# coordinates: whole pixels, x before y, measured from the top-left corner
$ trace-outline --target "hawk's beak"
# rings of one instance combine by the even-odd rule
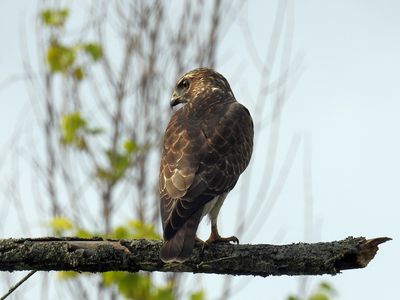
[[[175,91],[174,91],[171,98],[170,103],[171,108],[181,103],[183,103],[181,96]]]

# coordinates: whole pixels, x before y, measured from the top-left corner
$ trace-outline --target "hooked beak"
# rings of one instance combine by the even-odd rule
[[[171,108],[172,108],[177,105],[181,103],[185,103],[185,102],[179,94],[175,91],[174,91],[171,98],[170,103]]]

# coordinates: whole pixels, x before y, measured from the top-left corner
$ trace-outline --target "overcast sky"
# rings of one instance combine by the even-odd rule
[[[253,237],[239,237],[243,243],[290,243],[304,240],[303,160],[305,144],[311,149],[312,196],[314,204],[312,241],[328,241],[353,236],[377,237],[388,236],[395,239],[383,245],[376,257],[366,269],[346,271],[341,275],[312,278],[311,284],[327,279],[338,291],[340,299],[392,299],[398,296],[399,245],[400,177],[400,1],[300,1],[289,1],[288,16],[293,26],[292,61],[301,60],[301,75],[284,108],[278,149],[277,166],[281,166],[293,137],[298,135],[301,141],[293,165],[279,199],[261,230]],[[218,59],[218,70],[227,77],[238,100],[252,110],[258,86],[259,73],[246,46],[242,25],[247,23],[262,60],[269,44],[277,1],[250,1],[242,7],[238,17],[224,36]],[[23,108],[28,102],[24,84],[20,80],[5,85],[5,79],[23,74],[21,63],[21,32],[27,19],[32,21],[35,11],[34,1],[2,1],[0,5],[0,36],[2,43],[0,50],[0,142],[7,141]],[[300,277],[285,277],[275,278],[251,278],[242,289],[235,288],[235,299],[283,299],[290,293],[296,293]],[[223,207],[221,221],[224,235],[233,235],[236,206],[240,200],[237,192]],[[201,281],[209,295],[219,295],[213,289],[220,276],[211,276]],[[265,155],[260,149],[251,160],[254,165],[260,163]],[[242,281],[235,277],[234,286],[240,286]],[[21,290],[34,283],[32,278]],[[262,171],[253,166],[256,173]]]

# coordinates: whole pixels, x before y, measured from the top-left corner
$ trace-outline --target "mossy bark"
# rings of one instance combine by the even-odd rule
[[[172,263],[166,264],[159,260],[158,253],[163,242],[151,240],[104,240],[100,238],[85,239],[75,238],[61,238],[48,237],[33,239],[0,239],[0,270],[5,271],[31,270],[48,271],[53,271],[67,270],[81,272],[127,271],[131,272],[146,271],[208,273],[238,275],[257,275],[261,276],[280,275],[307,275],[336,274],[345,269],[363,268],[372,260],[378,249],[378,245],[390,239],[386,238],[379,238],[367,240],[361,237],[357,238],[350,237],[340,241],[317,243],[299,243],[287,245],[269,245],[265,244],[249,245],[214,244],[206,247],[196,246],[190,259],[183,263]]]

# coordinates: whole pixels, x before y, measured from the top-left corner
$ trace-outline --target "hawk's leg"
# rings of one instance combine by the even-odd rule
[[[211,232],[210,236],[205,243],[209,245],[209,244],[221,242],[234,242],[238,244],[239,244],[239,241],[237,237],[233,236],[228,237],[224,238],[219,235],[217,227],[217,220],[220,209],[228,193],[224,193],[217,198],[217,200],[213,206],[210,210],[208,214],[209,217],[211,222]]]
[[[217,226],[216,224],[212,224],[211,228],[211,232],[210,236],[205,243],[208,244],[216,243],[221,242],[234,242],[238,244],[239,244],[239,241],[237,237],[235,236],[225,237],[221,237],[218,232]]]

